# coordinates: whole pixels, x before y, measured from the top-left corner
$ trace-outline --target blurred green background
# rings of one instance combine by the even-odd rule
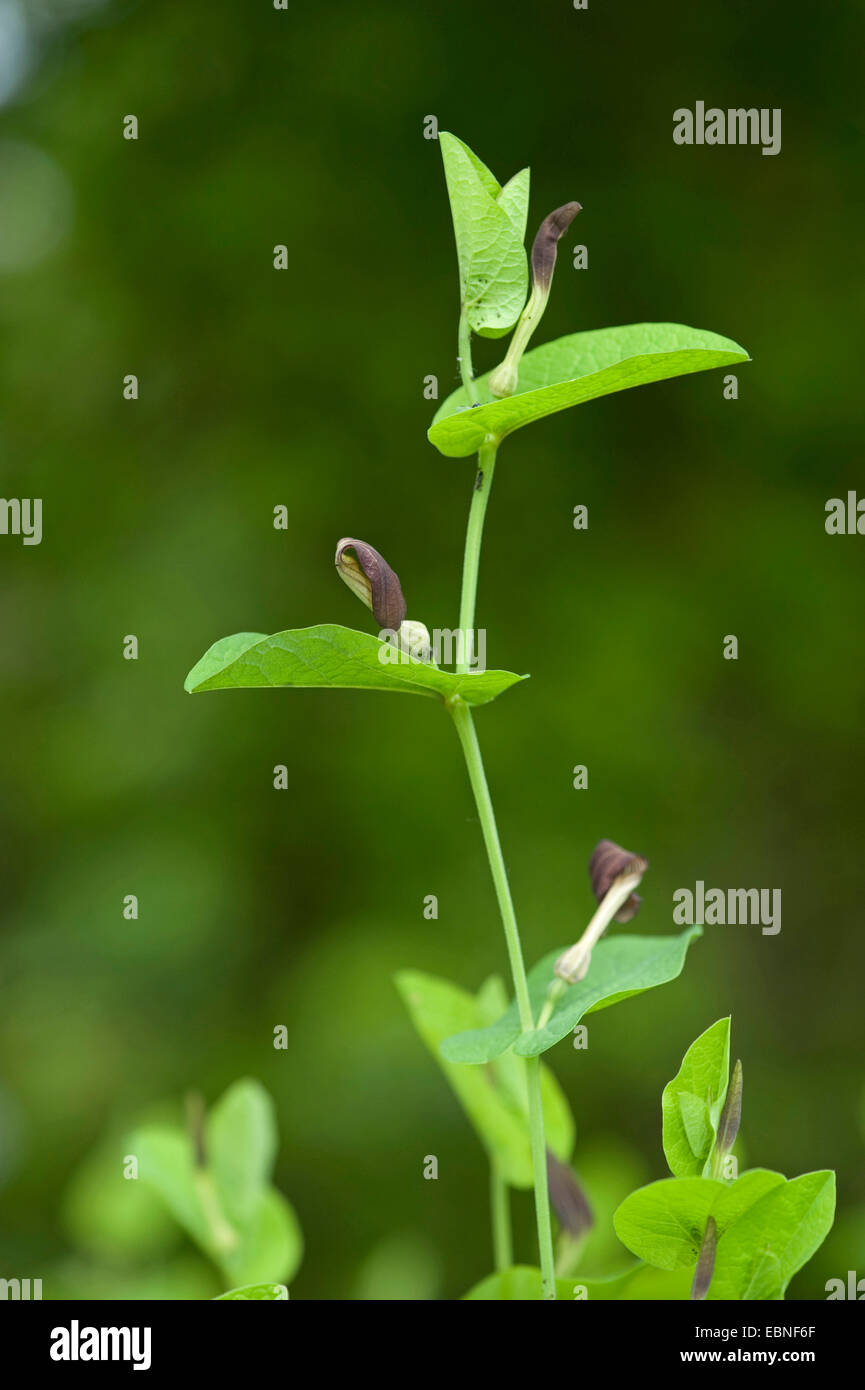
[[[274,11],[271,3],[0,2],[0,448],[3,495],[44,498],[43,544],[0,538],[2,993],[0,997],[0,1273],[44,1277],[45,1295],[203,1297],[219,1289],[208,1265],[153,1217],[145,1249],[125,1233],[92,1156],[127,1124],[198,1089],[211,1101],[237,1076],[257,1076],[276,1097],[282,1140],[276,1180],[298,1209],[307,1247],[291,1298],[456,1297],[491,1268],[484,1154],[400,1005],[391,976],[409,965],[474,986],[507,963],[467,781],[450,724],[431,702],[344,691],[185,696],[184,674],[217,637],[329,621],[369,626],[331,564],[337,538],[355,534],[379,547],[400,575],[413,619],[453,627],[473,462],[440,458],[427,441],[423,377],[436,373],[442,399],[456,383],[457,273],[438,146],[422,137],[426,114],[468,141],[501,179],[532,165],[531,224],[571,197],[585,206],[568,239],[588,246],[588,271],[562,260],[539,341],[573,330],[658,318],[727,333],[753,353],[730,403],[715,372],[606,398],[538,424],[504,446],[489,514],[479,599],[490,665],[531,672],[533,680],[477,716],[529,961],[576,938],[592,910],[585,863],[602,835],[650,857],[638,930],[672,931],[672,891],[692,885],[781,887],[784,929],[709,928],[678,982],[591,1020],[589,1051],[550,1055],[578,1119],[577,1170],[617,1166],[636,1182],[663,1176],[659,1095],[693,1037],[728,1012],[746,1076],[743,1134],[749,1161],[789,1173],[837,1168],[840,1222],[789,1296],[822,1298],[825,1279],[865,1270],[862,839],[864,539],[825,535],[824,502],[861,486],[863,283],[856,240],[863,210],[862,9],[734,0],[720,7],[624,3],[379,2]],[[783,109],[783,153],[673,145],[672,111],[696,102]],[[515,1198],[519,1255],[533,1258],[531,1197]],[[724,634],[738,634],[739,662],[721,659]],[[493,366],[500,347],[478,343],[476,366]],[[140,400],[121,399],[125,374],[139,375]],[[572,790],[574,764],[589,765],[589,790]],[[422,1180],[425,1154],[439,1156],[439,1181]],[[139,637],[139,661],[121,659],[125,634]],[[589,531],[572,529],[575,504],[589,506]],[[139,921],[122,918],[127,893],[140,896]],[[120,137],[128,113],[141,122],[137,143]],[[273,271],[275,244],[288,246],[290,270]],[[289,766],[290,791],[272,789],[278,763]],[[275,1025],[288,1026],[289,1050],[273,1050]],[[289,509],[288,532],[271,526],[277,504]],[[439,895],[439,920],[422,917],[429,893]]]

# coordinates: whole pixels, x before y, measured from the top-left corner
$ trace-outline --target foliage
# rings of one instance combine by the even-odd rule
[[[467,1295],[470,1300],[571,1297],[554,1279],[547,1205],[546,1152],[565,1165],[571,1159],[575,1129],[562,1089],[536,1059],[568,1034],[586,1014],[615,1005],[678,977],[699,925],[675,937],[611,936],[596,945],[585,977],[572,984],[554,978],[559,949],[544,956],[526,977],[495,821],[470,712],[521,679],[507,672],[469,673],[467,661],[451,673],[414,654],[419,624],[403,622],[397,637],[413,655],[395,662],[387,640],[329,624],[274,634],[241,633],[216,643],[188,674],[188,692],[255,687],[348,687],[438,695],[453,716],[472,782],[514,974],[515,998],[508,1007],[500,980],[489,980],[476,995],[420,971],[402,971],[396,982],[419,1034],[434,1055],[489,1156],[494,1182],[534,1188],[541,1269],[510,1265],[508,1207],[496,1206],[494,1224],[499,1270]],[[428,437],[447,457],[478,453],[478,470],[469,522],[460,626],[464,639],[472,631],[483,518],[498,445],[510,434],[555,412],[625,388],[748,360],[739,344],[710,332],[664,323],[574,333],[526,353],[525,348],[546,305],[558,236],[579,207],[572,203],[546,219],[532,254],[532,296],[524,241],[529,189],[528,169],[503,186],[466,144],[444,131],[440,141],[455,233],[460,291],[460,386],[438,410]],[[741,1071],[729,1087],[729,1019],[722,1019],[693,1044],[663,1096],[663,1142],[673,1178],[638,1189],[618,1205],[615,1232],[643,1265],[583,1286],[582,1297],[683,1297],[680,1273],[698,1267],[694,1296],[782,1297],[788,1281],[824,1237],[835,1204],[831,1173],[813,1174],[793,1181],[756,1169],[729,1185],[719,1174],[739,1127]],[[179,1136],[145,1134],[138,1139],[144,1167],[181,1224],[238,1282],[280,1277],[281,1271],[264,1272],[244,1234],[261,1208],[267,1150],[237,1155],[216,1145],[208,1197]],[[345,581],[369,608],[376,603],[371,587],[399,596],[399,613],[406,613],[399,580],[379,552],[365,542],[343,542],[364,559],[343,561]],[[502,367],[475,382],[471,365],[470,333],[495,338],[516,330]],[[219,1227],[223,1213],[240,1237],[238,1248],[228,1248]],[[558,228],[538,260],[534,254],[550,221]],[[572,1268],[580,1263],[582,1237],[566,1253]]]
[[[240,1286],[291,1279],[300,1265],[303,1238],[292,1206],[270,1181],[278,1141],[273,1102],[258,1082],[243,1080],[231,1086],[206,1116],[199,1134],[177,1126],[149,1125],[132,1132],[127,1141],[129,1154],[137,1160],[139,1180],[156,1192],[176,1222],[217,1266],[228,1282]]]

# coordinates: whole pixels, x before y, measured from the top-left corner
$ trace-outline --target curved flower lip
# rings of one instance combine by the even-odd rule
[[[406,604],[398,577],[380,553],[367,543],[355,538],[343,538],[338,542],[335,558],[335,565],[340,576],[350,589],[371,611],[380,628],[398,630],[406,616]]]
[[[531,258],[533,284],[543,290],[548,290],[552,279],[557,257],[557,243],[582,208],[578,202],[572,201],[555,210],[546,217],[541,224],[532,247]]]
[[[611,840],[603,839],[596,845],[589,862],[589,872],[592,889],[599,904],[603,901],[615,881],[625,875],[636,876],[637,883],[649,867],[648,860],[641,856],[632,854]],[[614,917],[615,922],[623,924],[633,919],[639,910],[642,900],[636,893],[632,893]]]

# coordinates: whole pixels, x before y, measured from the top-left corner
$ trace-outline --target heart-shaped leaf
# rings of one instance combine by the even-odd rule
[[[537,1056],[552,1047],[570,1032],[585,1014],[599,1010],[676,978],[681,972],[689,944],[702,934],[702,927],[694,925],[679,935],[656,937],[622,935],[603,938],[595,948],[586,978],[568,987],[559,999],[549,1020],[543,1028],[521,1034],[517,1005],[514,1001],[497,1022],[485,1028],[462,1032],[446,1039],[440,1047],[446,1061],[475,1064],[490,1062],[512,1046],[519,1056]],[[528,982],[533,1014],[537,1017],[546,997],[555,964],[564,948],[558,948],[542,958],[529,973]]]
[[[462,299],[470,328],[483,337],[497,338],[510,331],[522,311],[528,292],[528,267],[524,242],[529,186],[529,169],[522,170],[503,189],[479,158],[461,141],[448,132],[442,131],[439,138],[449,195],[457,249]]]
[[[214,643],[188,675],[184,687],[190,693],[227,689],[293,687],[353,688],[410,693],[445,699],[457,694],[469,705],[486,704],[525,677],[508,672],[491,670],[458,675],[409,656],[370,634],[330,624],[266,635],[252,633],[236,634]],[[382,651],[391,659],[381,661]]]
[[[711,1300],[781,1300],[793,1275],[812,1257],[832,1227],[835,1208],[835,1174],[829,1169],[803,1175],[779,1185],[743,1213],[718,1244],[713,1277],[707,1297]]]
[[[654,1266],[667,1270],[695,1267],[708,1218],[713,1217],[718,1231],[714,1267],[707,1295],[708,1300],[781,1300],[792,1276],[810,1259],[832,1226],[835,1202],[835,1177],[828,1169],[791,1180],[769,1170],[757,1169],[746,1172],[732,1185],[705,1178],[672,1178],[636,1190],[619,1206],[614,1218],[617,1235],[631,1251]]]
[[[697,1038],[687,1051],[677,1074],[665,1087],[662,1098],[663,1132],[663,1147],[671,1173],[677,1177],[706,1176],[728,1087],[730,1043],[730,1021],[729,1017],[718,1021]]]
[[[638,1189],[625,1199],[614,1214],[614,1226],[619,1239],[639,1258],[658,1268],[666,1270],[693,1268],[696,1264],[709,1215],[715,1220],[719,1245],[727,1230],[750,1208],[774,1188],[785,1183],[784,1175],[761,1169],[745,1172],[732,1186],[718,1180],[699,1178],[678,1178],[664,1179]]]
[[[499,981],[488,981],[476,997],[445,980],[415,971],[402,971],[396,977],[396,984],[419,1034],[437,1060],[487,1152],[497,1164],[506,1182],[516,1188],[531,1188],[533,1180],[525,1068],[513,1055],[502,1057],[483,1068],[465,1068],[444,1061],[438,1048],[443,1039],[455,1030],[480,1026],[489,1016],[490,1003],[495,999],[496,1007],[504,1007],[504,993]],[[570,1159],[574,1143],[574,1125],[569,1106],[553,1074],[542,1067],[541,1084],[547,1148],[564,1163]]]
[[[749,360],[747,352],[736,343],[715,333],[670,323],[632,325],[572,334],[528,351],[520,363],[516,394],[497,401],[488,391],[488,374],[476,382],[481,404],[472,408],[462,387],[443,401],[428,433],[429,440],[447,457],[464,457],[475,453],[490,433],[500,439],[531,422],[587,400],[643,384]]]

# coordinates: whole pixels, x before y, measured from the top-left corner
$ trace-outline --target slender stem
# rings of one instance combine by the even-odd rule
[[[556,1004],[567,988],[566,981],[559,979],[554,979],[548,987],[547,995],[538,1018],[536,1026],[538,1030],[544,1028],[550,1019]]]
[[[458,651],[457,671],[461,673],[466,672],[471,664],[474,641],[474,625],[479,565],[484,521],[493,475],[499,441],[496,436],[491,435],[486,438],[478,453],[478,468],[471,502],[466,535],[460,607],[459,628],[462,638]]]
[[[477,736],[469,706],[458,698],[448,703],[462,747],[480,821],[504,931],[518,1007],[521,1031],[533,1030],[534,1023],[519,932],[509,886],[494,813]]]
[[[555,1269],[547,1171],[547,1153],[545,1139],[541,1084],[540,1057],[525,1058],[528,1087],[529,1118],[538,1239],[542,1280],[542,1298],[549,1301],[556,1301]]]
[[[458,650],[457,672],[462,673],[468,671],[472,663],[474,639],[474,619],[481,545],[484,521],[499,440],[494,435],[489,435],[478,453],[478,467],[468,520],[463,567],[459,628],[461,640]],[[460,315],[458,336],[460,371],[464,389],[472,405],[479,405],[479,398],[476,383],[474,379],[471,349],[471,334],[464,305]]]
[[[493,808],[470,708],[457,696],[448,703],[462,747],[479,817],[503,926],[522,1032],[533,1030],[534,1022],[521,943]],[[555,1299],[555,1277],[549,1202],[539,1060],[533,1057],[525,1060],[534,1189],[543,1293],[544,1299]]]
[[[520,937],[480,749],[470,710],[458,696],[447,703],[460,739],[484,837],[487,854],[504,929],[522,1032],[533,1030],[534,1024]],[[491,487],[499,440],[495,435],[488,435],[478,453],[478,467],[467,526],[461,594],[459,628],[462,635],[457,671],[464,674],[471,666],[478,576],[484,519]],[[543,1298],[555,1301],[555,1274],[549,1200],[539,1058],[525,1059],[534,1188]],[[463,386],[472,405],[480,403],[472,369],[470,331],[464,306],[459,322],[459,356]],[[506,1248],[510,1261],[510,1238],[504,1247],[499,1223],[504,1195],[493,1188],[494,1241],[497,1263]],[[493,1173],[492,1183],[501,1183],[501,1176]]]
[[[462,383],[471,404],[475,405],[479,403],[479,397],[476,383],[474,379],[471,352],[471,332],[465,307],[462,307],[460,316],[458,334],[458,347],[460,370]]]
[[[498,1273],[509,1268],[513,1262],[512,1231],[508,1187],[494,1158],[490,1164],[490,1192],[494,1258],[494,1267]]]

